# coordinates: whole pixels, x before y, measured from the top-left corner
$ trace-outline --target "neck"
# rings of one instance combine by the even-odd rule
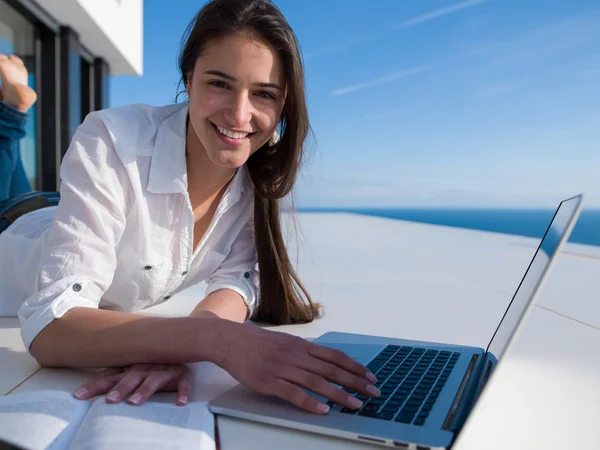
[[[208,156],[206,150],[199,140],[191,125],[188,120],[186,135],[186,155],[188,186],[188,192],[194,192],[198,197],[209,198],[215,195],[222,190],[231,180],[236,172],[235,168],[220,167],[213,163]]]

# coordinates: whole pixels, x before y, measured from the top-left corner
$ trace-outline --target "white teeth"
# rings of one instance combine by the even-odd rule
[[[223,134],[230,138],[235,139],[241,139],[247,137],[249,133],[243,133],[231,131],[217,126],[217,129]]]

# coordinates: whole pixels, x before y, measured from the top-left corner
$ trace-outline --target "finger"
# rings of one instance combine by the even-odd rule
[[[125,374],[121,372],[113,375],[100,378],[96,378],[86,383],[76,390],[74,394],[75,397],[81,400],[86,400],[106,393],[114,387],[121,379]]]
[[[115,368],[107,368],[103,370],[96,375],[95,379],[98,379],[112,376],[121,373],[123,373],[123,368],[117,367],[113,367]]]
[[[163,370],[161,371],[153,371],[146,376],[144,380],[130,397],[129,396],[128,402],[134,405],[141,405],[146,401],[165,384],[173,377],[178,376],[169,370]]]
[[[364,366],[342,352],[338,350],[310,343],[308,350],[309,354],[314,357],[338,366],[358,376],[365,378],[373,383],[377,381],[376,377]]]
[[[330,408],[328,405],[309,395],[298,386],[282,379],[277,380],[268,384],[268,388],[263,393],[277,396],[309,412],[317,414],[326,414]]]
[[[330,400],[340,405],[353,409],[358,409],[364,403],[352,395],[336,387],[322,377],[313,373],[300,369],[295,369],[290,371],[282,376],[285,380],[305,388],[314,393]]]
[[[97,375],[90,381],[81,386],[74,392],[74,396],[79,399],[87,399],[92,397],[96,395],[89,395],[88,386],[90,383],[94,383],[97,380],[111,376],[122,372],[122,368],[107,368],[97,373]],[[0,90],[1,95],[1,89]],[[0,100],[1,96],[0,94]]]
[[[134,365],[129,368],[121,379],[113,389],[109,393],[106,398],[107,403],[117,403],[121,401],[139,387],[147,376],[150,374],[152,369],[150,365]]]
[[[306,370],[322,377],[328,381],[370,397],[378,397],[382,393],[369,381],[335,365],[316,358],[313,358],[307,361],[300,362],[299,366]]]
[[[185,366],[185,371],[181,377],[178,386],[178,390],[176,404],[180,406],[185,406],[188,402],[191,395],[192,388],[193,382],[193,374],[192,370]]]

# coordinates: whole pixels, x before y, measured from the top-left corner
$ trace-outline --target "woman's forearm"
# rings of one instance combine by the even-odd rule
[[[121,367],[139,363],[155,363],[174,364],[213,360],[216,352],[215,346],[220,340],[218,335],[222,319],[210,316],[173,318],[151,317],[119,312],[88,308],[72,308],[61,318],[53,321],[36,336],[30,348],[30,352],[42,366],[69,367]]]

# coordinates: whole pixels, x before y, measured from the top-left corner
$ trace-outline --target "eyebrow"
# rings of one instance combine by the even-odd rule
[[[237,81],[237,79],[231,75],[221,71],[215,70],[209,70],[202,73],[208,75],[213,75],[221,77],[231,81]],[[273,88],[278,90],[283,91],[282,87],[276,83],[272,83],[258,82],[253,84],[256,86],[266,88]]]

